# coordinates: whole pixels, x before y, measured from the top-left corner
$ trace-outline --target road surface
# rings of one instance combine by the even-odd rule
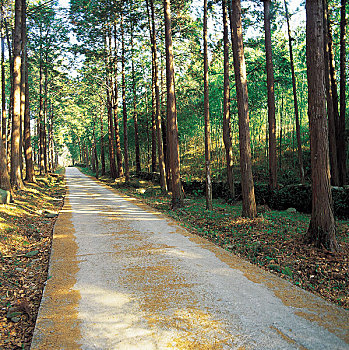
[[[307,349],[322,350],[349,349],[348,312],[328,303],[317,297],[296,287],[281,279],[240,259],[207,241],[189,233],[171,220],[133,199],[120,194],[84,175],[74,168],[66,168],[66,176],[68,189],[64,207],[56,222],[48,279],[39,313],[31,349],[64,349],[68,350],[81,349],[142,349]]]

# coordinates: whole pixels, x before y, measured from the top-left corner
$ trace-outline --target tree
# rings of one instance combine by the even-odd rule
[[[172,208],[178,208],[183,206],[183,202],[182,189],[180,175],[180,167],[179,150],[178,135],[177,114],[175,93],[174,78],[175,80],[174,71],[174,66],[171,23],[170,0],[163,0],[164,10],[165,34],[166,58],[166,72],[167,94],[168,141],[170,156],[170,163],[172,183]]]
[[[212,191],[211,168],[211,147],[210,124],[209,97],[209,87],[208,64],[208,54],[207,31],[207,0],[204,0],[204,10],[203,29],[204,51],[204,109],[205,131],[205,170],[206,192],[206,210],[213,210],[212,201]]]
[[[291,32],[290,25],[288,10],[286,0],[284,0],[285,12],[286,19],[287,23],[288,33],[289,51],[290,59],[290,63],[292,79],[293,99],[294,105],[294,109],[296,125],[297,149],[298,159],[299,173],[300,179],[302,184],[305,184],[305,179],[303,159],[302,148],[299,115],[298,103],[297,94],[297,89],[295,72],[294,63],[293,52]]]
[[[14,89],[13,112],[12,126],[11,147],[11,174],[10,176],[12,188],[20,190],[24,187],[23,184],[20,163],[21,152],[20,147],[20,133],[21,111],[21,38],[22,0],[15,0],[15,18],[14,41],[14,48],[13,52],[14,58],[14,66],[13,83]]]
[[[312,175],[312,211],[310,224],[304,242],[311,243],[320,248],[323,247],[331,251],[336,251],[339,249],[335,234],[335,223],[332,208],[332,200],[329,171],[329,162],[328,131],[326,113],[326,100],[324,87],[325,75],[324,48],[324,5],[322,0],[307,0],[306,5],[306,14],[307,18],[306,27],[306,43],[308,92],[308,110],[310,134],[311,159]]]
[[[339,181],[341,186],[346,185],[346,141],[345,136],[346,104],[346,0],[341,0],[341,8],[340,31],[340,113],[337,144],[338,148],[338,155],[339,177]]]
[[[229,64],[229,48],[228,25],[228,16],[227,11],[226,0],[222,0],[223,18],[223,37],[224,45],[223,43],[224,61],[224,80],[223,103],[223,140],[225,148],[226,153],[227,173],[227,180],[231,196],[234,197],[235,195],[234,185],[233,168],[233,157],[231,137],[231,130],[230,107],[230,97]]]
[[[155,98],[155,119],[157,135],[158,157],[160,176],[160,185],[163,191],[167,192],[166,172],[164,154],[162,134],[161,115],[160,94],[158,78],[157,46],[156,39],[155,17],[155,13],[153,0],[147,0],[147,5],[149,21],[150,33],[152,53],[152,97]],[[149,13],[149,2],[150,4],[151,16]]]
[[[247,82],[245,61],[243,45],[241,14],[241,5],[240,0],[230,0],[230,23],[232,35],[234,67],[236,87],[239,119],[240,160],[242,195],[242,215],[251,218],[255,217],[257,214],[254,190],[254,185],[252,173],[250,136],[249,123],[248,98]]]
[[[276,130],[275,107],[274,80],[273,64],[272,55],[271,31],[270,24],[270,0],[263,0],[264,6],[264,26],[265,38],[266,60],[267,81],[268,99],[268,107],[269,141],[269,186],[271,190],[276,189],[277,185],[277,168],[276,145]]]

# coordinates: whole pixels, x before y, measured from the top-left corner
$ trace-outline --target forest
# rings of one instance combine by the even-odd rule
[[[34,210],[39,188],[44,187],[46,199],[55,193],[63,198],[63,180],[54,173],[63,167],[75,166],[85,173],[140,198],[180,220],[185,217],[200,228],[202,235],[268,269],[292,279],[294,283],[347,307],[349,230],[348,143],[348,54],[346,34],[349,9],[345,0],[202,0],[100,0],[28,0],[1,0],[1,91],[0,198],[5,207],[15,200],[21,210],[27,205]],[[0,215],[0,230],[11,220],[17,225],[17,214]],[[0,257],[3,264],[6,255],[1,248],[7,237],[0,231]],[[266,234],[262,240],[260,232],[251,238],[254,226]],[[330,275],[319,277],[317,288],[313,278],[328,270]],[[270,228],[264,220],[275,220]],[[26,188],[35,194],[31,200]],[[283,253],[286,261],[283,266],[280,257]],[[0,288],[6,284],[0,275]],[[151,190],[141,188],[147,182]]]

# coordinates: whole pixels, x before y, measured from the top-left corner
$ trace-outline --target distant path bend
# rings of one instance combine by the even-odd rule
[[[128,198],[82,174],[76,168],[66,168],[67,190],[65,204],[55,226],[52,252],[48,279],[38,317],[31,349],[87,349],[247,349],[310,349],[319,350],[349,349],[348,312],[292,285],[287,282],[248,263],[179,227],[171,220],[132,199]]]

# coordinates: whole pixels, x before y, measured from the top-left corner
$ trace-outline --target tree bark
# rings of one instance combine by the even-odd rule
[[[323,0],[323,6],[324,10],[323,12],[324,20],[323,18],[324,38],[324,58],[325,70],[324,68],[325,78],[326,93],[327,103],[328,127],[329,136],[328,137],[329,141],[331,181],[332,185],[338,186],[339,184],[338,162],[337,149],[337,140],[336,133],[337,135],[336,117],[337,119],[335,108],[334,95],[334,90],[333,81],[331,77],[330,48],[330,37],[328,15],[328,9],[327,0]],[[338,111],[338,104],[337,106],[337,113]]]
[[[244,54],[242,31],[241,14],[241,5],[240,0],[230,0],[230,24],[232,33],[233,51],[235,77],[239,118],[240,161],[242,194],[242,215],[247,217],[254,218],[257,214],[254,190],[254,185],[252,173],[251,154],[251,148],[249,124],[248,97],[246,69]]]
[[[28,76],[28,57],[27,46],[26,11],[26,0],[22,0],[23,2],[23,21],[22,25],[23,30],[22,34],[23,46],[24,49],[22,54],[23,60],[24,70],[24,148],[26,168],[26,176],[25,178],[27,182],[35,182],[35,175],[34,170],[33,155],[31,143],[30,117],[29,91]]]
[[[291,32],[289,20],[288,8],[287,7],[286,0],[284,0],[285,12],[287,24],[288,32],[289,49],[292,80],[293,96],[294,105],[294,109],[296,124],[297,149],[298,160],[299,174],[301,183],[305,185],[305,177],[303,159],[300,128],[299,113],[298,106],[297,91],[295,71],[294,65],[293,52]]]
[[[151,17],[151,32],[150,30],[152,49],[152,56],[153,78],[153,82],[155,97],[155,119],[157,135],[157,143],[158,157],[160,176],[160,185],[163,191],[167,192],[166,170],[165,163],[164,154],[163,139],[162,130],[161,109],[160,94],[158,78],[158,71],[157,48],[156,38],[155,17],[155,12],[153,0],[149,0],[150,1]],[[149,15],[149,9],[148,11],[148,17]],[[148,6],[148,0],[147,3]]]
[[[22,8],[22,0],[15,0],[15,20],[14,43],[14,71],[13,80],[14,92],[13,115],[12,125],[11,146],[11,174],[10,176],[12,188],[19,190],[24,188],[20,166],[20,158],[21,154],[20,145],[20,132],[21,110],[21,54],[20,56],[21,48],[21,30]]]
[[[101,156],[101,176],[104,176],[105,174],[105,152],[104,139],[103,116],[103,112],[101,109],[100,116],[100,126],[101,136],[100,140]]]
[[[126,93],[126,89],[125,66],[125,39],[124,26],[122,8],[121,13],[121,26],[122,48],[122,100],[123,110],[124,144],[124,159],[125,181],[129,182],[130,178],[129,169],[129,165],[128,142],[128,137],[127,116]]]
[[[224,81],[223,104],[223,140],[225,148],[226,155],[227,175],[227,180],[230,192],[231,197],[234,198],[235,196],[234,182],[233,171],[233,157],[231,137],[231,130],[230,107],[230,92],[229,69],[229,48],[228,25],[228,16],[227,9],[226,0],[222,0],[223,18],[223,39],[224,43],[223,47],[224,55]]]
[[[134,50],[133,29],[133,23],[132,21],[131,34],[131,39],[132,61],[132,79],[133,101],[133,117],[134,121],[135,139],[135,145],[136,167],[136,172],[138,175],[141,171],[140,149],[139,140],[138,116],[137,113],[137,104],[136,83],[135,75],[134,60]]]
[[[269,136],[269,187],[272,191],[277,188],[277,166],[276,143],[276,129],[275,106],[274,79],[273,65],[272,52],[271,31],[270,22],[270,0],[263,0],[264,6],[264,20],[265,38],[266,60],[267,81],[268,99],[268,114]]]
[[[338,150],[339,182],[342,187],[346,184],[346,143],[345,132],[346,124],[345,126],[346,114],[346,0],[341,0],[341,9],[340,32],[340,113],[338,127],[338,138],[337,142]]]
[[[212,197],[212,191],[211,168],[211,146],[210,123],[209,98],[209,86],[208,63],[208,54],[207,31],[207,0],[204,0],[204,13],[203,30],[204,52],[204,112],[205,134],[205,171],[206,193],[206,210],[213,210]]]
[[[167,99],[168,136],[168,140],[170,156],[170,163],[172,182],[172,208],[178,208],[183,206],[183,199],[180,175],[180,167],[179,150],[178,133],[177,116],[174,81],[174,66],[171,23],[170,0],[163,0],[164,10],[165,32],[166,62]]]
[[[326,113],[326,101],[324,85],[325,78],[324,63],[324,17],[323,19],[324,8],[322,0],[307,0],[306,5],[306,13],[307,17],[306,28],[306,44],[307,66],[308,92],[308,110],[310,134],[311,159],[312,175],[312,210],[311,219],[308,231],[305,237],[305,243],[311,243],[320,248],[325,248],[331,251],[337,251],[339,247],[336,240],[335,233],[335,223],[332,208],[332,199],[330,183],[328,136],[328,131]]]

